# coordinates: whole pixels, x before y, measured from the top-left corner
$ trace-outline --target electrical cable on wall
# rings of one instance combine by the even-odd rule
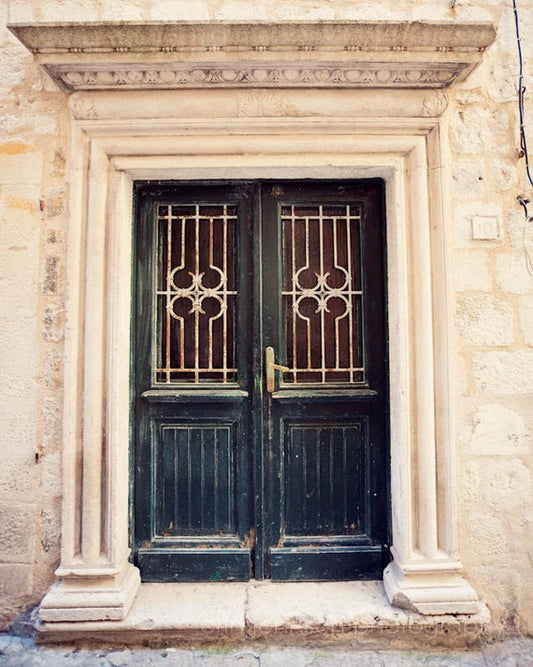
[[[520,141],[519,157],[523,157],[525,161],[526,174],[530,184],[533,188],[533,179],[530,166],[524,117],[524,98],[525,88],[523,84],[523,59],[520,34],[519,18],[516,0],[513,0],[513,5],[517,43],[519,62],[519,74],[518,97],[520,127],[519,131]],[[533,226],[533,215],[530,216],[528,210],[529,199],[518,196],[517,200],[524,210],[526,225],[525,223],[523,234],[523,245],[527,270],[533,277],[533,258],[526,244],[526,235],[529,224]]]

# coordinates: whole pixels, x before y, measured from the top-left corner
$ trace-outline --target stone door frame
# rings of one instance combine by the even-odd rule
[[[318,118],[248,117],[210,119],[208,123],[193,119],[93,119],[100,114],[98,92],[73,97],[72,114],[94,118],[73,117],[71,198],[68,277],[70,291],[66,358],[63,527],[61,564],[57,572],[60,582],[41,602],[42,621],[121,619],[127,614],[139,585],[138,571],[128,560],[129,391],[131,294],[132,182],[137,179],[163,179],[303,177],[340,178],[382,177],[386,182],[391,418],[392,562],[383,573],[390,603],[427,613],[476,613],[479,609],[478,597],[462,576],[457,551],[453,428],[450,400],[450,370],[447,277],[446,183],[441,125],[439,119]],[[135,93],[138,105],[155,108],[159,100],[147,93]]]
[[[128,537],[132,208],[132,184],[135,179],[384,178],[386,185],[391,430],[392,560],[383,575],[390,603],[425,614],[474,614],[483,607],[463,575],[458,555],[454,429],[453,425],[448,278],[449,207],[445,110],[448,98],[439,90],[468,76],[496,35],[491,24],[350,22],[228,24],[229,23],[31,25],[10,27],[64,90],[75,91],[71,96],[70,211],[67,278],[68,292],[64,419],[62,553],[56,583],[43,599],[39,613],[45,626],[61,623],[125,619],[140,585],[138,570],[129,562]]]

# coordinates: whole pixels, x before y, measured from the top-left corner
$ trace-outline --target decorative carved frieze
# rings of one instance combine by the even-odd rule
[[[192,67],[169,63],[146,67],[126,65],[119,69],[74,67],[62,65],[47,67],[53,77],[60,80],[65,87],[72,90],[101,90],[118,88],[131,89],[169,89],[214,87],[235,88],[310,88],[442,88],[451,84],[469,64],[464,62],[440,63],[416,63],[355,62],[351,63],[333,63],[329,65],[315,65],[285,64],[273,67],[267,66],[248,66],[238,63],[213,66],[206,63]]]
[[[221,88],[444,88],[456,80],[463,80],[479,63],[482,53],[494,41],[495,33],[492,24],[438,23],[346,22],[227,23],[223,22],[197,23],[38,24],[9,26],[34,55],[36,59],[65,90]]]

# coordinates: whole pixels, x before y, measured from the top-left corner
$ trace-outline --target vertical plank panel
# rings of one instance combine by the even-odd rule
[[[285,446],[285,535],[346,535],[360,533],[364,527],[361,520],[361,510],[366,492],[364,474],[365,444],[365,433],[361,423],[345,424],[292,424],[288,427]]]
[[[215,535],[235,531],[235,484],[232,427],[225,425],[204,425],[195,423],[190,425],[165,425],[160,428],[160,435],[156,450],[156,480],[154,516],[157,534],[162,536],[183,535]]]

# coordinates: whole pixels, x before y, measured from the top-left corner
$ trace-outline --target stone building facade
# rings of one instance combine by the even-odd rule
[[[385,586],[391,608],[440,619],[459,614],[493,633],[533,632],[532,446],[533,412],[533,276],[528,271],[524,249],[533,254],[533,228],[516,198],[533,199],[519,139],[517,46],[512,1],[399,0],[395,2],[199,0],[195,3],[155,0],[11,0],[1,5],[0,232],[1,317],[0,628],[7,628],[20,611],[41,603],[42,633],[67,633],[86,624],[126,623],[131,607],[140,597],[138,571],[128,560],[129,400],[132,185],[136,180],[379,178],[385,180],[388,267],[392,564],[386,569]],[[533,2],[519,0],[526,90],[532,88]],[[533,128],[533,105],[525,94],[525,127]],[[293,69],[284,82],[269,75],[289,63]],[[167,41],[160,22],[167,22],[174,40]],[[182,25],[199,21],[189,34]],[[122,30],[104,24],[125,21]],[[295,34],[283,41],[288,24]]]

